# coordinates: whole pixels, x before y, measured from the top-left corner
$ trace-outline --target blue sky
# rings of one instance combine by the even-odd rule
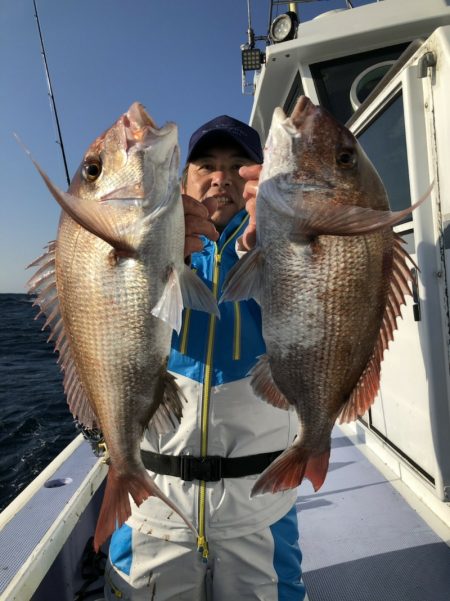
[[[37,0],[37,4],[70,174],[74,173],[85,151],[93,139],[108,127],[136,100],[142,102],[159,125],[171,120],[178,123],[182,162],[190,135],[198,126],[215,116],[225,113],[248,122],[253,97],[242,95],[241,88],[240,45],[246,42],[247,16],[247,0]],[[57,185],[67,188],[53,117],[51,113],[32,0],[3,0],[0,11],[0,285],[0,292],[24,292],[27,279],[32,275],[24,267],[41,253],[44,245],[55,238],[60,210],[32,165],[13,137],[16,131],[37,160]],[[269,0],[252,0],[252,24],[256,35],[264,35],[268,29]],[[322,11],[345,7],[345,0],[324,0],[300,5],[301,20],[308,20]]]

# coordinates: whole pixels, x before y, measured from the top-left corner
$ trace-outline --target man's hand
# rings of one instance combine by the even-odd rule
[[[210,220],[210,216],[217,210],[217,200],[213,197],[205,199],[202,203],[188,195],[182,194],[183,203],[185,218],[185,243],[184,254],[185,258],[194,252],[201,251],[203,246],[202,242],[198,236],[204,235],[215,242],[220,236],[214,225]]]
[[[260,173],[262,169],[262,165],[254,165],[250,166],[241,167],[238,174],[246,180],[243,197],[246,201],[246,210],[249,215],[249,223],[240,240],[240,244],[243,250],[250,250],[256,245],[256,198],[258,187]]]

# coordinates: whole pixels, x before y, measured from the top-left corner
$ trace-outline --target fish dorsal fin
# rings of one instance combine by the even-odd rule
[[[29,294],[37,295],[34,305],[38,305],[40,310],[35,319],[44,314],[47,319],[42,329],[49,327],[51,331],[48,341],[54,340],[55,350],[59,352],[58,362],[63,373],[63,385],[70,411],[75,418],[87,428],[92,429],[99,427],[98,420],[91,407],[84,389],[78,376],[68,335],[67,335],[61,315],[56,285],[55,260],[56,242],[51,242],[47,247],[47,251],[27,267],[36,267],[37,269],[34,275],[27,283]]]
[[[149,430],[154,430],[156,434],[161,435],[175,430],[182,418],[182,401],[187,402],[182,391],[176,383],[176,378],[170,373],[165,370],[162,376],[161,390],[160,394],[161,400],[157,409],[152,416],[148,425]]]
[[[254,391],[259,397],[275,407],[286,410],[290,409],[291,405],[287,399],[278,388],[273,379],[272,372],[270,366],[268,355],[262,355],[255,366],[251,371],[251,384]]]
[[[394,333],[397,328],[397,320],[401,313],[401,306],[405,304],[407,295],[412,295],[412,283],[416,280],[407,262],[412,264],[417,268],[416,264],[403,247],[404,242],[398,235],[394,233],[393,260],[390,287],[380,330],[373,352],[365,368],[342,410],[340,416],[340,423],[347,423],[355,420],[358,416],[362,416],[372,404],[379,390],[380,382],[381,364],[385,350],[394,337]]]
[[[241,257],[241,259],[233,266],[224,282],[222,295],[219,302],[246,300],[253,297],[259,304],[261,298],[262,266],[264,259],[263,251],[260,247],[256,247]]]

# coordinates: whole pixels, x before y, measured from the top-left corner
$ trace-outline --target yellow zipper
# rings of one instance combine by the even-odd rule
[[[241,355],[241,321],[240,306],[239,302],[234,302],[234,313],[235,317],[234,322],[234,333],[233,356],[233,360],[239,360]]]
[[[208,450],[208,426],[209,408],[211,393],[214,342],[216,323],[216,316],[211,314],[209,318],[209,327],[207,348],[205,370],[203,388],[203,395],[201,421],[201,457],[206,457]],[[201,481],[199,487],[198,529],[197,547],[202,554],[203,561],[207,561],[209,553],[205,529],[206,503],[206,481]],[[214,262],[212,284],[212,293],[217,300],[218,297],[220,266],[223,253],[228,244],[235,236],[238,231],[245,226],[248,220],[248,215],[224,244],[219,254],[216,242],[214,245]]]
[[[182,354],[186,354],[187,350],[188,333],[189,325],[191,314],[191,309],[187,308],[185,312],[185,316],[183,324],[183,330],[182,328],[180,347],[180,351]]]
[[[212,371],[214,339],[216,322],[216,316],[211,314],[209,318],[209,329],[203,391],[203,398],[201,422],[201,457],[207,457],[208,439],[208,425],[209,405],[211,393]],[[202,554],[203,561],[207,561],[208,555],[208,544],[205,535],[206,492],[206,482],[201,480],[199,491],[199,509],[198,530],[199,534],[197,542],[198,549]],[[219,268],[221,260],[221,254],[217,253],[217,246],[215,243],[215,250],[212,286],[212,292],[216,300],[218,296],[219,274]]]

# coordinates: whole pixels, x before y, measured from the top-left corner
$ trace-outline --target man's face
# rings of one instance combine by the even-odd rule
[[[234,146],[208,148],[188,166],[186,186],[183,192],[202,202],[209,197],[217,198],[218,206],[211,219],[215,226],[220,231],[227,225],[233,216],[245,206],[243,195],[245,180],[238,174],[240,167],[255,164],[252,160],[245,156],[240,148]]]

